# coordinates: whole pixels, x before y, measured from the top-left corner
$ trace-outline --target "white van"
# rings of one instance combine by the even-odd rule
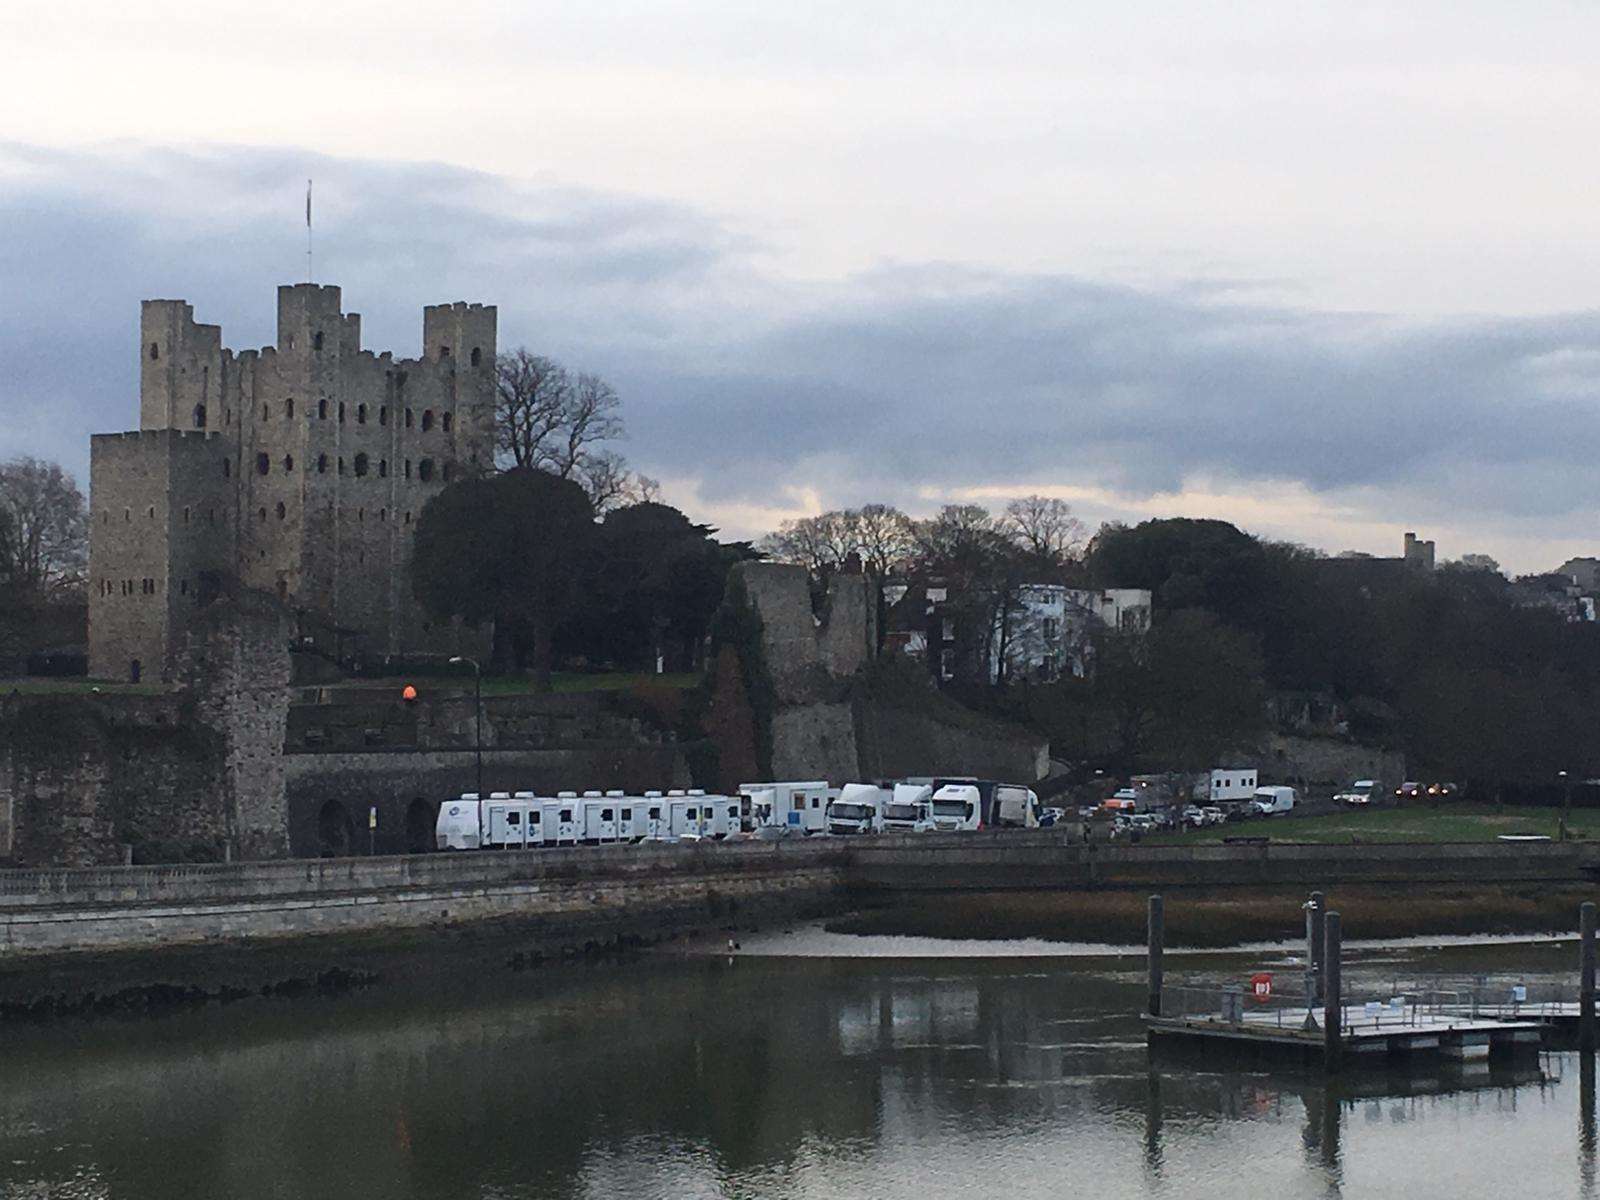
[[[946,784],[933,793],[931,800],[931,814],[935,831],[976,830],[982,828],[982,800],[979,787],[969,784]]]
[[[436,824],[436,845],[439,850],[474,850],[480,848],[482,841],[479,797],[477,793],[467,793],[461,795],[458,799],[441,804]]]
[[[844,786],[838,798],[827,805],[827,831],[834,835],[854,835],[878,832],[882,827],[883,790],[873,785],[858,783],[851,783]]]
[[[1286,813],[1292,811],[1298,800],[1298,794],[1294,788],[1286,786],[1257,787],[1250,802],[1257,812],[1263,815],[1272,815]]]
[[[825,832],[829,789],[826,781],[774,782],[742,784],[739,789],[742,797],[748,800],[753,828],[762,836],[789,834],[814,834]]]
[[[883,832],[927,832],[934,829],[931,812],[932,786],[899,783],[895,785],[892,793],[883,807],[881,825]]]

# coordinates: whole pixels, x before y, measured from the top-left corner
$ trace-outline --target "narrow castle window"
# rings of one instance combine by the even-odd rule
[[[313,350],[318,353],[323,349],[324,339],[324,335],[322,331],[316,331],[313,336]]]
[[[408,525],[411,521],[411,514],[408,510],[404,515],[404,523]]]
[[[131,508],[125,508],[124,512],[125,522],[131,521]]]
[[[379,518],[380,522],[386,522],[387,516],[387,512],[386,508],[380,508]]]
[[[317,470],[320,475],[326,473],[327,467],[327,454],[319,454],[317,462]]]
[[[338,420],[341,424],[345,422],[345,406],[344,402],[340,402],[338,408]]]
[[[365,512],[364,507],[358,510],[358,521],[364,522]]]
[[[411,428],[413,425],[413,412],[409,407],[405,411],[405,419],[404,423],[406,428]]]
[[[357,405],[357,422],[361,424],[365,424],[367,419],[367,406],[364,402]]]
[[[152,342],[149,347],[149,357],[151,361],[158,361],[160,356],[158,343]]]
[[[267,519],[267,511],[264,506],[259,509],[258,518],[262,523]]]
[[[154,506],[150,506],[147,511],[147,519],[154,519],[155,515],[155,510]]]
[[[284,502],[281,501],[276,504],[276,514],[278,519],[281,520],[285,519],[286,515],[286,506]]]
[[[421,428],[424,433],[430,431],[433,425],[433,414],[431,410],[424,410],[421,420]]]
[[[337,461],[337,474],[342,476],[345,472],[345,463],[343,458],[341,455]]]
[[[386,478],[388,473],[387,460],[385,459],[380,459],[379,466],[379,476],[382,478]]]
[[[410,479],[412,474],[412,465],[411,460],[407,459],[404,462],[404,476],[406,479]]]
[[[327,419],[328,405],[326,398],[318,400],[318,418],[323,420]]]
[[[191,511],[189,506],[185,506],[183,510],[183,522],[187,525],[190,521]]]
[[[180,581],[180,595],[187,595],[189,586],[187,578]]]
[[[207,412],[205,404],[198,404],[194,407],[193,414],[193,423],[196,429],[205,429],[207,422]]]
[[[293,419],[295,412],[295,403],[292,397],[285,400],[285,419]]]
[[[481,348],[475,346],[470,353],[470,364],[475,367],[481,365]]]
[[[223,470],[223,476],[227,478],[231,476],[231,460],[225,457],[222,462]]]
[[[418,473],[421,481],[426,482],[430,481],[433,473],[433,461],[430,459],[424,459],[419,462]]]
[[[449,359],[451,356],[451,349],[449,345],[445,344],[441,344],[439,352],[439,356],[441,360]]]
[[[262,406],[263,410],[262,419],[264,422],[270,418],[269,403],[264,402]]]
[[[284,459],[284,471],[291,474],[294,469],[294,460],[292,455],[286,455]]]
[[[379,424],[386,427],[388,420],[388,411],[387,406],[380,406],[379,411]]]
[[[368,472],[368,467],[369,463],[368,456],[363,452],[356,455],[354,461],[354,472],[357,477],[364,477]]]
[[[453,414],[449,413],[444,413],[441,418],[441,422],[442,430],[447,433],[451,432],[453,424]]]
[[[256,465],[257,473],[264,476],[268,474],[270,469],[270,462],[269,457],[266,452],[262,452],[257,455]]]

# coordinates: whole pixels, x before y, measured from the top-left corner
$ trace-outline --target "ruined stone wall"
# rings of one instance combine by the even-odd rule
[[[1328,794],[1347,788],[1355,779],[1376,779],[1393,789],[1406,779],[1406,760],[1402,752],[1369,747],[1337,739],[1274,735],[1268,739],[1266,756],[1260,761],[1261,783],[1285,783],[1303,788],[1309,795]]]

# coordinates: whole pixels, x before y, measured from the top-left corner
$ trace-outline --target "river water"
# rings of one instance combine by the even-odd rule
[[[530,972],[433,992],[243,1002],[159,1019],[73,1021],[0,1030],[0,1197],[198,1197],[838,1198],[1039,1197],[1571,1197],[1595,1192],[1592,1071],[1585,1084],[1577,1053],[1542,1053],[1468,1072],[1435,1064],[1326,1084],[1310,1073],[1150,1057],[1137,1016],[1144,985],[1139,958],[653,956],[627,963]],[[1570,977],[1571,946],[1374,951],[1346,979],[1474,972],[1501,979]],[[1234,980],[1273,954],[1170,959],[1168,974]]]

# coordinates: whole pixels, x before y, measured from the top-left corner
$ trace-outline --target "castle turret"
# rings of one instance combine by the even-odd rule
[[[141,309],[140,426],[144,429],[204,430],[219,423],[218,404],[225,378],[220,326],[195,324],[191,305],[181,300],[146,300]]]

